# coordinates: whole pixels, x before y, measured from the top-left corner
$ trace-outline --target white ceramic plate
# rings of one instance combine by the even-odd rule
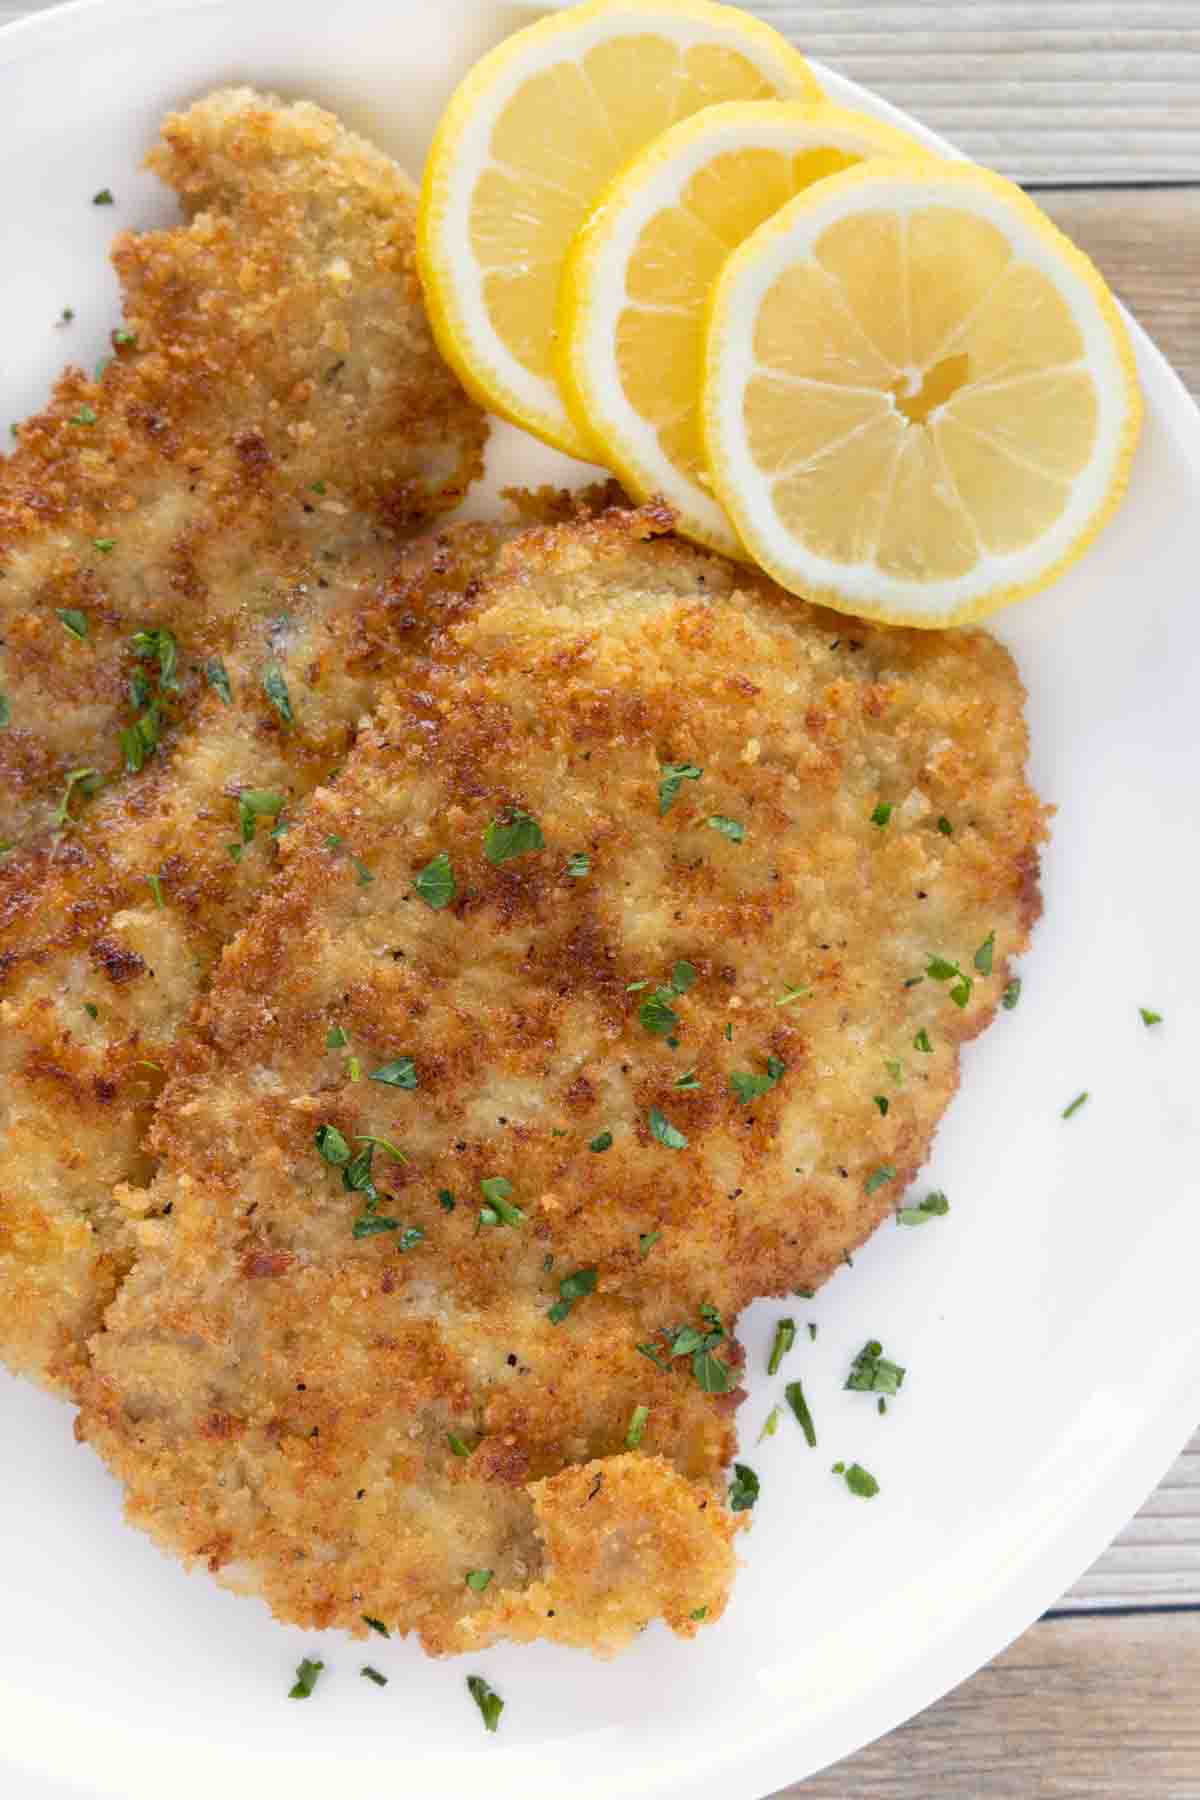
[[[950,1193],[952,1214],[917,1232],[887,1228],[813,1303],[761,1304],[741,1324],[755,1378],[741,1417],[744,1453],[763,1487],[733,1604],[722,1624],[687,1646],[655,1627],[612,1665],[543,1646],[435,1665],[409,1645],[372,1640],[369,1657],[392,1678],[385,1691],[358,1679],[363,1647],[275,1626],[263,1608],[182,1571],[120,1522],[119,1494],[94,1457],[73,1445],[68,1409],[0,1375],[0,1790],[15,1800],[162,1800],[405,1792],[430,1800],[673,1799],[703,1791],[752,1800],[880,1736],[971,1673],[1062,1594],[1162,1475],[1197,1419],[1200,980],[1194,925],[1200,854],[1196,756],[1200,691],[1200,418],[1151,343],[1137,334],[1149,415],[1129,497],[1118,519],[1068,580],[997,622],[1029,684],[1035,782],[1061,809],[1045,865],[1046,916],[1024,968],[1024,999],[967,1053],[964,1089],[941,1130],[927,1182]],[[36,408],[65,358],[91,361],[119,315],[105,245],[115,227],[163,222],[172,208],[137,164],[163,113],[222,81],[247,80],[326,103],[416,169],[436,114],[467,62],[521,16],[479,0],[87,0],[0,33],[5,266],[0,293],[0,421]],[[821,1440],[811,1453],[790,1421],[758,1449],[754,1441],[777,1388],[761,1372],[774,1318],[790,1309],[802,1327],[788,1370],[804,1377]],[[910,1370],[888,1417],[840,1387],[852,1354],[873,1334]],[[486,1737],[462,1681],[478,1668],[508,1702],[498,1736]],[[496,445],[507,477],[569,466],[503,432]],[[300,1707],[284,1699],[300,1654],[322,1655],[328,1667],[315,1699]],[[870,1503],[852,1498],[829,1470],[837,1457],[864,1462],[883,1487]],[[833,97],[897,117],[843,79],[821,72]],[[1084,1087],[1092,1101],[1067,1123],[1060,1110]],[[1147,1032],[1137,1006],[1158,1007],[1167,1022]],[[115,208],[90,204],[108,184]]]

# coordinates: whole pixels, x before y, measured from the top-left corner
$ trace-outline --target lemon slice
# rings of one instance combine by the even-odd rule
[[[730,99],[818,98],[820,91],[805,62],[778,33],[740,10],[702,0],[598,0],[540,20],[515,34],[479,62],[455,92],[435,135],[425,170],[418,223],[418,261],[435,335],[444,355],[476,399],[559,448],[588,459],[596,453],[591,438],[571,421],[558,388],[552,364],[552,339],[561,266],[571,239],[617,170],[655,136],[705,106]]]
[[[979,616],[1046,586],[1078,558],[1115,509],[1126,485],[1142,412],[1133,353],[1118,307],[1095,268],[1016,186],[971,165],[874,161],[837,175],[801,194],[734,252],[713,290],[707,334],[702,426],[714,488],[749,551],[783,586],[893,624],[939,626]]]
[[[918,142],[894,127],[826,102],[732,102],[709,108],[665,132],[620,172],[576,237],[567,256],[559,297],[556,369],[572,417],[603,446],[603,458],[638,500],[660,493],[675,507],[681,532],[727,554],[740,554],[738,540],[709,487],[699,430],[705,311],[710,291],[729,253],[765,220],[810,184],[869,157],[922,154]]]

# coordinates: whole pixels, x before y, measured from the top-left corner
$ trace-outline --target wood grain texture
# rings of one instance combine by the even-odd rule
[[[1163,1482],[1101,1558],[1060,1601],[1058,1609],[1192,1604],[1200,1607],[1200,1431]]]
[[[1019,1800],[1198,1800],[1200,1787],[1200,1613],[1044,1621],[950,1695],[895,1732],[828,1771],[780,1791],[799,1800]]]
[[[865,84],[955,141],[968,154],[1021,182],[1058,183],[1200,180],[1200,9],[1195,0],[980,0],[956,5],[937,0],[757,0],[754,8],[804,50]]]

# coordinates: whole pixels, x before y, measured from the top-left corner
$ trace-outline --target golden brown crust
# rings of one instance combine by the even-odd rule
[[[253,843],[242,844],[237,795],[245,787],[279,794],[289,816],[345,752],[380,680],[406,666],[473,592],[498,540],[494,527],[464,527],[408,545],[415,517],[450,506],[478,469],[485,423],[435,354],[415,279],[412,187],[392,164],[317,110],[237,90],[214,95],[168,123],[151,163],[183,196],[190,224],[118,240],[115,255],[136,344],[121,343],[98,383],[68,371],[46,413],[22,426],[17,451],[0,466],[0,682],[12,719],[0,733],[0,839],[20,842],[0,858],[0,1355],[15,1368],[66,1386],[131,1254],[113,1184],[148,1179],[141,1135],[171,1058],[174,1030],[274,865],[273,813],[256,818]],[[138,773],[121,774],[120,732],[145,712],[129,693],[140,679],[160,710],[161,743]],[[132,634],[165,627],[178,641],[177,687],[162,686],[156,655],[137,656]],[[53,822],[69,770],[90,767],[107,777],[100,794],[72,791],[67,826]],[[263,690],[272,665],[284,680],[295,718],[286,724]],[[83,643],[64,631],[56,607],[87,613]],[[230,685],[228,702],[205,671],[217,656]],[[160,878],[162,909],[146,879]]]
[[[14,841],[49,823],[67,770],[88,765],[112,775],[120,765],[118,731],[133,717],[127,695],[130,635],[138,629],[169,626],[198,658],[224,653],[248,625],[265,626],[279,589],[311,578],[314,560],[370,549],[455,504],[480,469],[486,422],[438,357],[427,325],[414,260],[414,192],[395,165],[311,104],[285,105],[247,89],[230,89],[169,118],[149,164],[180,194],[190,221],[174,229],[119,236],[112,255],[123,287],[125,320],[99,380],[68,369],[46,410],[20,427],[12,456],[0,459],[0,683],[13,717],[0,736],[0,838]],[[70,637],[55,614],[61,608],[86,614],[86,640]]]
[[[1025,781],[1021,686],[1008,654],[984,634],[881,631],[808,606],[668,536],[669,514],[654,507],[532,529],[503,546],[486,592],[434,644],[419,679],[388,692],[334,784],[317,790],[252,923],[229,946],[160,1101],[151,1143],[164,1162],[137,1233],[140,1256],[98,1339],[80,1427],[130,1487],[130,1512],[165,1544],[265,1594],[282,1619],[351,1625],[366,1610],[438,1649],[545,1634],[611,1651],[655,1611],[681,1631],[719,1612],[733,1557],[716,1481],[731,1447],[728,1396],[702,1394],[690,1356],[668,1358],[665,1331],[731,1319],[753,1295],[819,1284],[898,1202],[956,1085],[959,1046],[986,1023],[1037,911],[1036,864],[1045,815]],[[409,1160],[376,1153],[379,1209],[398,1229],[354,1239],[362,1202],[315,1148],[321,1125],[354,1142],[385,1135]],[[488,823],[518,809],[537,818],[546,846],[496,864],[483,852]],[[512,1227],[481,1221],[482,1181],[502,1175],[526,1218]],[[413,888],[418,872],[445,851],[458,892],[435,910]],[[924,971],[935,955],[957,962],[973,982],[965,1008]],[[597,1283],[557,1325],[549,1318],[563,1278],[590,1268]],[[667,1035],[648,1030],[640,1009],[660,985],[676,1018]],[[634,1406],[651,1408],[643,1445],[626,1460],[623,1435]],[[663,764],[701,769],[662,810]],[[730,1078],[774,1072],[774,1084],[744,1105]],[[411,1057],[415,1087],[371,1080],[373,1071]],[[688,1140],[674,1149],[650,1129],[655,1108]],[[464,1568],[497,1570],[482,1597],[463,1590]],[[447,1455],[443,1434],[471,1428],[472,1457]],[[972,961],[986,939],[995,945],[990,975]],[[713,1354],[736,1369],[739,1351],[724,1337]],[[710,827],[712,817],[737,821],[741,841]]]

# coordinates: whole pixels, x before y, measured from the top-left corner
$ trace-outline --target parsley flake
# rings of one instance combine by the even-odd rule
[[[465,1579],[466,1585],[477,1593],[481,1593],[487,1588],[493,1577],[493,1571],[489,1569],[475,1569],[467,1572]]]
[[[678,1090],[686,1092],[700,1091],[702,1085],[695,1070],[693,1069],[677,1077],[673,1086]]]
[[[708,1611],[707,1605],[703,1605],[690,1612],[689,1616],[691,1620],[699,1622],[706,1618]]]
[[[775,1002],[776,1007],[781,1007],[789,1005],[812,993],[811,987],[803,986],[793,986],[787,985],[783,994]]]
[[[462,1438],[453,1433],[447,1433],[447,1438],[450,1449],[455,1456],[462,1458],[468,1458],[472,1453],[472,1447],[468,1446]]]
[[[614,1140],[612,1130],[604,1130],[589,1142],[589,1150],[596,1153],[601,1153],[608,1150],[612,1145]]]
[[[360,1676],[369,1680],[376,1685],[381,1687],[387,1685],[388,1678],[382,1674],[371,1665],[364,1665],[360,1670]]]
[[[442,910],[456,897],[457,888],[448,853],[443,851],[434,856],[431,861],[417,873],[413,883],[414,889],[432,910]]]
[[[160,685],[164,691],[176,692],[180,689],[177,675],[178,663],[178,647],[176,637],[167,627],[141,629],[134,633],[130,642],[136,656],[144,662],[158,661]]]
[[[872,823],[881,829],[887,826],[890,820],[893,810],[893,804],[880,801],[875,807],[870,816]]]
[[[909,1226],[923,1225],[932,1217],[944,1216],[950,1209],[950,1204],[944,1193],[936,1191],[926,1196],[916,1207],[906,1207],[899,1209],[896,1216],[898,1224]]]
[[[995,931],[991,930],[974,954],[973,963],[976,970],[985,977],[990,977],[993,971],[993,960],[995,940]]]
[[[1069,1119],[1084,1106],[1090,1097],[1088,1091],[1083,1091],[1073,1099],[1060,1115],[1064,1119]]]
[[[54,823],[62,829],[74,822],[70,810],[73,794],[77,787],[81,796],[90,797],[103,785],[103,778],[96,769],[88,767],[68,771],[63,794],[54,814]]]
[[[1005,1010],[1013,1010],[1018,1005],[1022,990],[1022,981],[1020,977],[1014,977],[1007,983],[1002,995],[1002,1004]]]
[[[390,1630],[382,1621],[368,1615],[360,1615],[363,1621],[371,1629],[386,1639],[390,1639]]]
[[[953,827],[950,821],[944,816],[940,816],[937,821],[937,831],[944,836],[949,837],[953,835]]]
[[[882,1116],[886,1117],[890,1108],[890,1103],[887,1097],[882,1095],[878,1095],[873,1096],[873,1101]]]
[[[869,1340],[855,1358],[844,1386],[845,1391],[870,1392],[892,1396],[897,1395],[907,1373],[904,1368],[883,1356],[881,1343],[877,1340]]]
[[[736,1071],[730,1074],[730,1086],[741,1104],[745,1105],[774,1088],[786,1071],[786,1064],[773,1055],[768,1055],[766,1074],[755,1074],[750,1072]]]
[[[506,820],[495,818],[488,823],[484,835],[484,854],[493,865],[499,865],[518,856],[545,849],[545,840],[540,826],[535,817],[514,807]]]
[[[92,198],[92,204],[96,206],[109,206],[114,204],[114,198],[110,189],[106,187],[98,191]]]
[[[648,1405],[638,1404],[631,1415],[625,1439],[626,1447],[631,1450],[639,1447],[642,1442],[651,1410]]]
[[[885,1062],[884,1066],[891,1078],[898,1084],[902,1084],[903,1080],[903,1072],[901,1063],[897,1060],[890,1060]]]
[[[779,1421],[782,1415],[782,1409],[780,1405],[776,1404],[767,1415],[756,1443],[762,1443],[766,1438],[774,1436],[778,1428]]]
[[[967,1005],[973,989],[973,979],[964,972],[957,963],[941,957],[932,957],[924,971],[928,977],[939,982],[953,982],[950,991],[952,1000],[961,1008]]]
[[[368,1079],[386,1085],[408,1090],[415,1089],[418,1085],[418,1077],[412,1057],[401,1057],[385,1064],[369,1074]]]
[[[409,1160],[406,1154],[388,1138],[383,1136],[366,1134],[356,1134],[355,1142],[368,1144],[374,1148],[379,1148],[399,1163],[406,1164]]]
[[[675,993],[681,995],[686,994],[697,978],[697,970],[693,964],[685,960],[679,960],[674,965],[670,979],[670,984]]]
[[[847,1466],[840,1463],[833,1465],[833,1472],[843,1476],[847,1487],[851,1493],[859,1497],[868,1498],[873,1497],[879,1493],[879,1485],[875,1478],[858,1463],[853,1463]]]
[[[651,1232],[639,1235],[639,1256],[641,1260],[645,1260],[653,1247],[660,1239],[662,1235],[661,1230],[655,1230]]]
[[[497,1729],[501,1714],[505,1703],[489,1686],[482,1677],[472,1675],[466,1678],[467,1687],[481,1714],[487,1731],[494,1733]]]
[[[776,1374],[784,1357],[794,1345],[796,1330],[794,1321],[790,1318],[785,1318],[778,1321],[775,1331],[774,1339],[767,1366],[768,1375]]]
[[[680,1150],[688,1146],[689,1139],[668,1121],[657,1107],[651,1107],[649,1115],[649,1126],[652,1136],[663,1145],[674,1150]]]
[[[225,705],[232,705],[232,693],[228,674],[223,661],[218,655],[208,659],[205,666],[206,681],[220,696]]]
[[[0,729],[8,726],[11,721],[11,706],[7,696],[4,692],[0,690]]]
[[[453,1194],[447,1189],[441,1189],[438,1193],[438,1198],[439,1204],[442,1210],[449,1213],[454,1211],[456,1203]]]
[[[163,908],[165,904],[163,896],[161,876],[157,873],[147,875],[145,879],[151,890],[157,908]]]
[[[569,857],[566,870],[568,876],[574,878],[586,877],[590,872],[590,856],[586,853],[574,853]]]
[[[347,1140],[337,1127],[323,1122],[317,1129],[314,1140],[317,1151],[326,1162],[334,1166],[342,1166],[350,1163],[352,1154]]]
[[[69,635],[79,641],[84,641],[88,635],[88,621],[86,615],[78,609],[64,608],[56,608],[55,613]]]
[[[804,1395],[801,1382],[797,1380],[785,1386],[785,1398],[802,1430],[809,1448],[816,1448],[817,1437],[814,1423]]]
[[[752,1509],[759,1498],[760,1488],[759,1478],[753,1469],[743,1463],[734,1463],[734,1477],[729,1489],[729,1503],[731,1511],[736,1512]]]
[[[883,1165],[867,1177],[865,1184],[865,1193],[870,1196],[879,1190],[877,1189],[896,1178],[896,1169],[890,1165]]]
[[[660,818],[668,813],[678,795],[683,780],[695,781],[700,779],[704,772],[702,768],[689,764],[674,764],[669,763],[660,765],[659,798],[659,808]]]
[[[566,1318],[578,1300],[593,1293],[596,1287],[598,1271],[594,1266],[578,1270],[559,1282],[560,1299],[549,1309],[548,1316],[553,1324],[559,1324]]]
[[[98,552],[106,554],[111,552],[115,549],[117,540],[113,538],[97,538],[93,540],[93,546]]]
[[[707,818],[706,822],[709,827],[732,842],[739,843],[744,842],[745,832],[744,825],[740,822],[723,815],[712,815]]]
[[[1144,1025],[1148,1028],[1163,1022],[1163,1015],[1145,1007],[1139,1007],[1139,1013]],[[0,723],[4,722],[0,718]]]
[[[349,1034],[340,1026],[333,1026],[326,1033],[326,1049],[334,1050],[346,1047],[349,1042]]]
[[[913,1039],[913,1047],[920,1052],[926,1054],[932,1053],[932,1045],[927,1031],[923,1026]]]
[[[479,1219],[480,1225],[494,1226],[503,1223],[515,1228],[524,1223],[526,1216],[522,1210],[511,1203],[512,1185],[505,1177],[495,1176],[481,1179],[480,1186],[487,1204],[480,1212]]]
[[[310,1697],[325,1666],[323,1661],[313,1661],[304,1657],[297,1667],[295,1683],[289,1691],[289,1698],[302,1699]]]
[[[286,796],[266,790],[242,789],[238,796],[239,825],[243,844],[254,841],[258,817],[277,818],[286,804]]]
[[[287,726],[294,724],[294,715],[286,680],[277,663],[273,662],[267,666],[263,676],[262,685],[265,695],[283,723]]]
[[[113,334],[113,341],[120,346],[135,347],[137,342],[137,334],[131,330],[122,327],[115,330]]]
[[[82,404],[77,413],[68,420],[69,424],[84,426],[91,426],[97,423],[97,415],[95,411],[90,405]],[[69,318],[73,318],[73,313],[69,313],[69,309],[64,309],[63,316],[64,321],[69,322]]]
[[[674,994],[673,990],[659,987],[654,994],[641,1003],[638,1010],[639,1021],[650,1035],[667,1036],[678,1027],[679,1019],[671,1004]]]

